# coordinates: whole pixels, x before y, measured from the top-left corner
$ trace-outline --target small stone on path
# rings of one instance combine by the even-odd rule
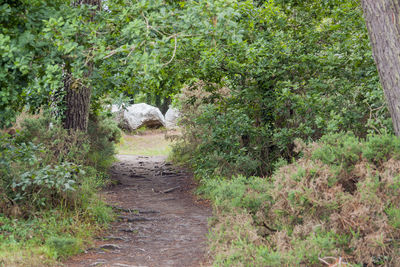
[[[113,250],[117,250],[121,249],[121,247],[117,245],[113,244],[103,244],[105,245],[101,245],[100,248],[102,249]]]

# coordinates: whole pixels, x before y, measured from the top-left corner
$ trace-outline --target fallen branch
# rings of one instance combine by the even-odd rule
[[[166,190],[162,191],[159,192],[166,194],[167,193],[168,193],[172,192],[177,189],[181,187],[179,186],[171,188],[170,188]]]
[[[154,219],[150,219],[143,217],[130,217],[122,216],[118,216],[118,219],[122,221],[132,222],[145,221],[150,221]]]
[[[160,213],[160,211],[154,210],[147,210],[136,208],[126,208],[115,206],[108,205],[113,209],[119,211],[130,213],[141,214],[159,213]]]
[[[342,257],[337,258],[333,257],[326,257],[324,258],[318,258],[318,259],[329,267],[343,267],[348,266],[348,263],[343,261]],[[336,262],[330,263],[326,260],[333,260]]]

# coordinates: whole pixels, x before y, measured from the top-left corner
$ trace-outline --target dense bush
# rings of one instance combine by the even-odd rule
[[[115,123],[103,115],[91,116],[88,134],[64,130],[61,123],[52,119],[46,114],[25,119],[21,124],[21,128],[13,135],[2,133],[0,139],[0,265],[15,266],[36,266],[53,265],[55,260],[66,257],[79,252],[91,242],[93,236],[113,219],[112,211],[97,194],[102,187],[107,184],[106,170],[114,160],[114,142],[119,140],[120,132]]]
[[[400,236],[400,201],[398,192],[400,183],[399,138],[389,135],[372,135],[361,141],[351,133],[325,136],[317,143],[302,148],[303,157],[292,164],[282,167],[276,171],[271,178],[248,178],[238,177],[231,180],[206,181],[203,190],[216,204],[217,218],[214,223],[213,245],[217,251],[216,259],[217,263],[226,266],[320,266],[324,261],[331,262],[340,260],[358,266],[396,266],[400,264],[399,242]]]
[[[251,1],[214,1],[205,7],[202,1],[189,7],[187,12],[196,14],[205,8],[210,12],[201,16],[203,22],[192,24],[201,32],[203,24],[208,24],[214,31],[214,44],[209,36],[189,41],[190,48],[211,43],[207,51],[204,47],[197,59],[201,68],[196,69],[196,76],[201,82],[189,81],[180,101],[183,113],[184,140],[178,150],[187,157],[196,172],[228,176],[235,173],[250,175],[266,175],[272,173],[274,164],[281,158],[289,161],[298,156],[294,150],[294,140],[299,138],[307,142],[318,140],[324,134],[351,130],[358,137],[364,137],[369,133],[391,131],[391,123],[371,53],[367,34],[359,5],[356,1],[336,1],[334,5],[328,1],[293,1],[269,1],[261,4]],[[229,95],[219,94],[220,88],[229,88]],[[212,24],[212,16],[217,17],[218,23]],[[194,101],[193,97],[200,97],[201,103]],[[191,90],[197,93],[186,93]]]
[[[113,160],[114,152],[114,146],[113,141],[119,140],[120,134],[116,125],[100,117],[95,121],[91,121],[89,135],[79,132],[71,132],[63,129],[59,123],[46,115],[38,118],[27,119],[22,123],[22,127],[15,136],[2,135],[0,141],[0,193],[4,196],[0,202],[0,211],[6,214],[26,217],[40,210],[53,208],[62,205],[70,209],[77,208],[85,208],[95,195],[95,191],[105,182],[103,173]]]
[[[119,142],[121,138],[121,132],[115,120],[110,116],[102,113],[96,116],[92,114],[89,121],[88,132],[89,139],[90,145],[90,149],[88,155],[89,165],[94,167],[98,170],[103,172],[107,171],[111,164],[115,160],[114,156],[116,152],[115,147],[115,143]]]

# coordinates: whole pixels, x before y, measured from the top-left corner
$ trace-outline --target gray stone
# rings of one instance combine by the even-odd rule
[[[112,105],[111,107],[111,111],[113,114],[115,119],[119,126],[122,126],[124,122],[123,123],[124,117],[124,113],[125,107],[123,106],[116,105]]]
[[[143,126],[151,128],[155,128],[159,127],[166,126],[166,123],[164,117],[158,108],[144,103],[130,105],[124,108],[120,108],[114,104],[111,108],[111,110],[115,115],[115,117],[120,127],[124,129],[129,131],[133,131]]]
[[[178,109],[171,107],[170,107],[167,112],[166,111],[165,118],[166,128],[169,129],[173,129],[177,128],[177,124],[180,117],[180,113]]]

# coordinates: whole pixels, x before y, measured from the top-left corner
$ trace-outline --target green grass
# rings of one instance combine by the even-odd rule
[[[131,155],[154,156],[168,156],[172,150],[171,146],[172,142],[165,139],[165,135],[164,133],[148,131],[143,133],[140,135],[133,135],[123,134],[120,142],[117,148],[118,154],[125,155]]]
[[[112,210],[98,194],[100,190],[110,182],[106,173],[107,169],[114,159],[114,144],[110,140],[119,140],[119,131],[116,125],[102,117],[98,117],[96,121],[90,124],[88,135],[79,134],[73,135],[62,128],[61,124],[54,121],[54,127],[49,130],[48,125],[49,121],[53,121],[50,117],[42,116],[36,118],[26,115],[20,116],[19,120],[26,119],[19,123],[17,136],[13,138],[7,135],[0,135],[0,152],[3,156],[0,166],[0,267],[39,266],[60,266],[59,262],[81,252],[93,243],[94,238],[107,229],[114,216]],[[25,186],[15,186],[21,183]]]
[[[54,266],[58,261],[79,253],[92,244],[93,237],[102,231],[104,224],[93,220],[92,216],[88,214],[83,214],[82,211],[74,211],[58,209],[38,213],[35,217],[26,219],[18,218],[11,218],[0,215],[0,266]],[[104,209],[104,213],[111,213],[111,210]]]

